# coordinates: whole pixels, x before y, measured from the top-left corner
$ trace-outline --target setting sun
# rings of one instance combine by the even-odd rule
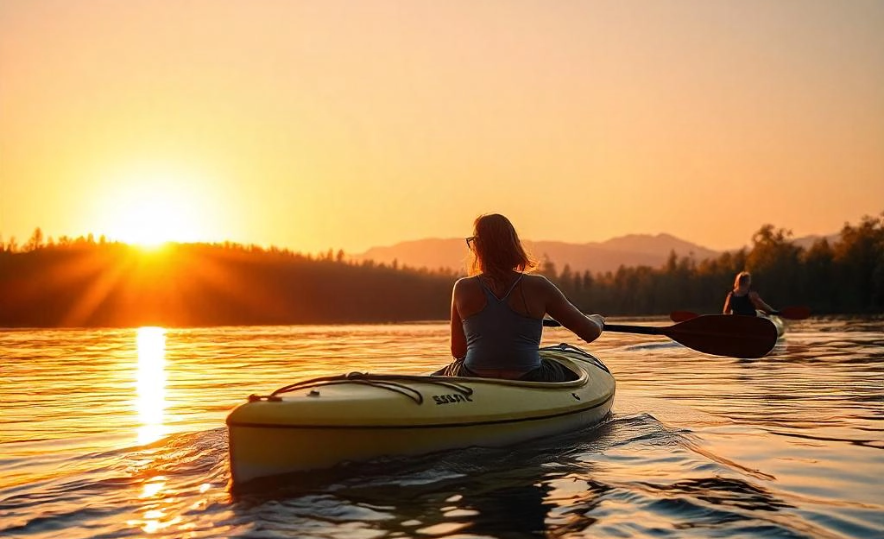
[[[206,219],[204,212],[205,205],[200,204],[200,197],[186,188],[184,182],[176,182],[168,178],[145,178],[121,184],[114,194],[108,197],[102,212],[106,222],[103,228],[110,239],[150,248],[157,247],[167,242],[190,242],[204,240],[204,226]]]
[[[169,241],[191,241],[195,239],[195,222],[185,205],[180,200],[170,199],[157,194],[146,198],[135,200],[121,208],[118,223],[115,228],[114,234],[121,240],[128,243],[151,247],[157,246]]]

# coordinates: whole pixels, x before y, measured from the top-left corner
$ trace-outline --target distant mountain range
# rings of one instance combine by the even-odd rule
[[[614,271],[621,265],[630,266],[644,265],[654,267],[662,266],[673,251],[680,257],[688,256],[698,261],[720,255],[721,251],[712,250],[667,234],[632,234],[603,241],[578,244],[554,241],[524,241],[525,246],[539,262],[546,258],[554,263],[558,272],[567,264],[572,271],[583,272],[588,270],[594,273]],[[348,256],[353,261],[373,260],[379,263],[404,265],[416,268],[464,270],[469,254],[463,238],[433,238],[402,242],[389,246],[373,247],[362,253]],[[807,248],[821,236],[808,236],[792,240],[798,245]],[[830,242],[837,240],[838,234],[827,236]]]
[[[816,241],[823,239],[827,240],[830,246],[841,239],[840,233],[833,233],[825,236],[815,235],[811,235],[793,239],[791,243],[808,250]]]

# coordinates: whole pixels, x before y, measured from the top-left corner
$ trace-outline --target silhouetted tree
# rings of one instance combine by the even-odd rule
[[[43,247],[43,239],[44,241],[43,233],[40,227],[37,227],[32,234],[30,238],[25,246],[25,250],[30,251],[38,249]]]
[[[884,224],[881,217],[875,218],[865,216],[856,228],[846,223],[841,232],[841,240],[834,246],[834,259],[836,263],[836,278],[840,284],[850,284],[842,297],[847,304],[857,306],[861,312],[878,311],[884,306],[884,283],[881,279],[884,273]]]

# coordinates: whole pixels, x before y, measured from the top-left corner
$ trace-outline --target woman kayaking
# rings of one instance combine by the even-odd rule
[[[727,294],[723,309],[723,314],[733,314],[751,316],[756,316],[756,310],[760,310],[768,314],[779,314],[779,312],[764,302],[757,292],[751,290],[751,274],[745,270],[736,275],[732,291]]]
[[[456,360],[437,373],[441,375],[499,378],[532,381],[564,381],[572,378],[573,374],[556,362],[542,359],[539,354],[543,317],[548,314],[588,343],[599,337],[604,326],[604,318],[597,314],[586,316],[572,304],[557,287],[543,276],[526,273],[536,266],[526,253],[511,222],[501,214],[480,215],[475,221],[473,235],[465,239],[471,252],[470,276],[458,280],[453,287],[451,310],[451,351]]]

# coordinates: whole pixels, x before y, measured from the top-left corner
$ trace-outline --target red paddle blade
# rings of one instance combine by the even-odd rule
[[[808,307],[800,306],[794,307],[787,307],[780,310],[778,316],[785,319],[792,320],[802,320],[807,318],[811,316],[811,312]]]
[[[661,328],[661,333],[682,344],[698,351],[714,355],[744,358],[756,358],[764,356],[772,350],[778,338],[776,326],[770,321],[761,317],[730,315],[703,315],[677,324],[668,328]]]
[[[673,311],[670,315],[670,319],[674,322],[681,322],[689,320],[701,316],[696,313],[689,311]]]
[[[796,306],[794,307],[786,307],[779,311],[777,315],[784,319],[793,320],[802,320],[811,317],[811,311],[808,307],[802,306]],[[675,322],[681,322],[701,316],[699,314],[689,311],[674,311],[670,313],[670,319]]]

